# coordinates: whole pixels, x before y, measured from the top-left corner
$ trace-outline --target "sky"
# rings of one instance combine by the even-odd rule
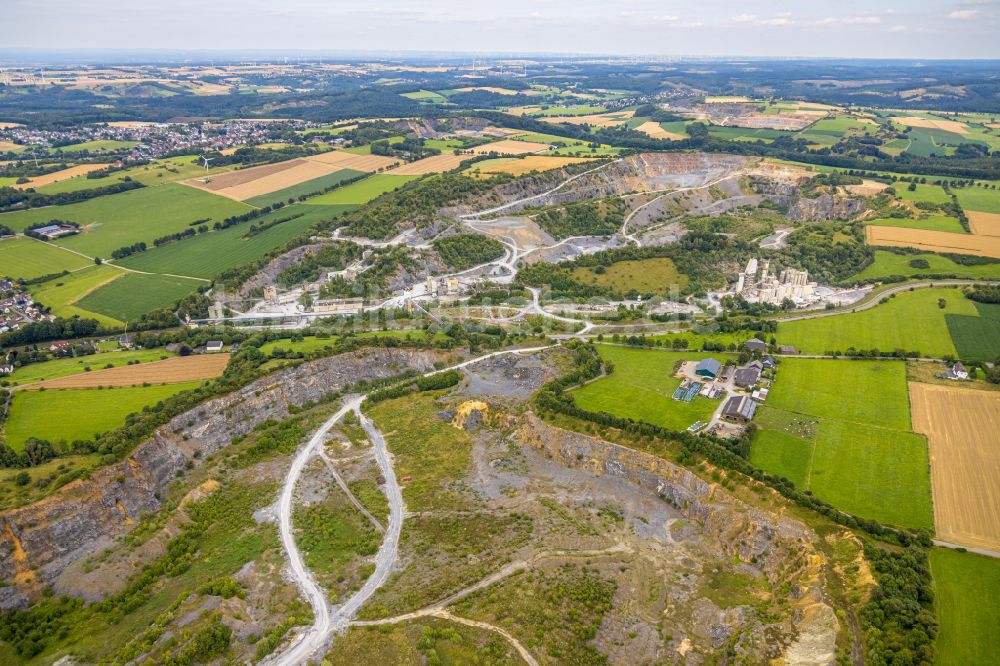
[[[78,49],[141,48],[306,51],[346,51],[374,50],[518,53],[600,53],[625,55],[794,56],[884,58],[1000,58],[1000,0],[840,0],[836,2],[791,2],[760,0],[631,0],[627,2],[581,0],[245,0],[0,0],[4,48]]]

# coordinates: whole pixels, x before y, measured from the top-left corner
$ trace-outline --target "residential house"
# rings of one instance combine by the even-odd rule
[[[699,362],[695,370],[695,374],[699,376],[714,380],[718,376],[721,369],[721,362],[711,358],[706,358]]]
[[[722,412],[721,417],[729,421],[746,423],[752,420],[755,413],[757,404],[753,399],[748,396],[732,396],[726,403]]]
[[[212,353],[221,352],[224,345],[222,341],[209,341],[206,345],[206,352]]]
[[[48,349],[52,352],[63,351],[69,349],[69,343],[66,341],[58,341],[50,344]]]
[[[960,381],[969,380],[969,373],[966,367],[960,361],[956,361],[946,372],[937,375],[938,378]]]
[[[131,335],[125,333],[119,337],[118,342],[119,348],[129,350],[133,348],[133,341]]]
[[[765,355],[761,361],[763,369],[768,370],[773,369],[777,366],[773,356]]]
[[[766,351],[767,347],[765,342],[756,338],[752,338],[754,339],[749,340],[744,343],[745,348],[746,348],[752,352],[758,353],[762,353]]]

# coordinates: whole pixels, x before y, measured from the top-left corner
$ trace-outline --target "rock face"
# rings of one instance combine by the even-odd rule
[[[291,266],[301,263],[303,258],[315,255],[325,244],[313,244],[297,247],[273,259],[257,273],[240,286],[239,294],[244,297],[248,296],[256,290],[276,283],[278,275]]]
[[[837,637],[841,630],[835,611],[826,602],[824,593],[826,560],[816,546],[819,537],[805,525],[788,517],[760,510],[743,502],[716,484],[710,484],[691,472],[658,457],[581,434],[549,426],[532,414],[527,414],[515,436],[518,441],[539,450],[553,460],[570,468],[586,469],[596,475],[617,477],[653,491],[688,519],[697,522],[705,534],[721,547],[724,559],[737,558],[741,562],[752,562],[766,577],[775,590],[786,584],[792,591],[790,598],[792,612],[780,634],[795,638],[780,640],[779,658],[771,663],[820,665],[835,663]],[[722,642],[726,639],[725,627],[745,623],[735,617],[717,617],[717,608],[703,608],[705,626],[719,630]],[[744,607],[735,607],[724,612],[730,614],[743,612]],[[769,640],[778,640],[778,634],[770,634]]]
[[[428,370],[444,356],[432,351],[389,349],[369,349],[310,362],[257,381],[236,392],[209,401],[171,420],[138,446],[125,461],[97,470],[88,478],[70,483],[54,495],[37,503],[0,514],[0,609],[27,605],[71,563],[109,546],[116,538],[130,529],[142,514],[159,509],[164,489],[189,465],[227,446],[235,436],[247,434],[266,419],[284,420],[289,414],[288,407],[319,399],[363,379],[389,378],[407,369]]]
[[[856,199],[826,194],[813,199],[801,197],[790,205],[787,217],[793,220],[804,222],[810,222],[836,220],[850,220],[866,210],[866,202],[862,199]]]

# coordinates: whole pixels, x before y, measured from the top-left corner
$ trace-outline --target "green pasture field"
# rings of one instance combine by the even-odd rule
[[[116,367],[126,365],[130,362],[143,362],[163,360],[172,356],[163,349],[148,349],[150,350],[112,351],[105,351],[75,358],[59,358],[48,361],[26,365],[18,368],[5,379],[17,385],[83,373],[88,366],[92,370],[104,369],[109,365]]]
[[[911,201],[915,202],[919,201],[937,204],[951,203],[951,198],[944,190],[941,186],[930,184],[917,184],[915,191],[909,191],[907,183],[897,183],[894,188],[898,197],[905,201]]]
[[[259,207],[264,207],[279,202],[286,202],[290,200],[297,200],[299,196],[307,195],[338,184],[349,179],[364,175],[364,172],[351,169],[343,169],[322,177],[305,181],[294,186],[249,199],[245,203]]]
[[[80,256],[29,238],[9,238],[0,240],[0,277],[15,279],[31,279],[65,270],[73,270],[89,266],[92,262]]]
[[[785,358],[781,363],[766,404],[759,410],[758,427],[751,450],[751,461],[762,469],[787,478],[802,489],[810,491],[839,508],[864,517],[910,527],[932,527],[928,453],[925,438],[909,431],[910,419],[905,363],[901,361],[857,361]]]
[[[996,663],[997,627],[1000,627],[1000,559],[943,548],[935,548],[930,553],[930,564],[934,583],[937,615],[939,624],[936,645],[936,663],[942,666],[988,666]]]
[[[113,327],[123,325],[119,319],[98,314],[79,307],[76,303],[92,291],[124,274],[119,268],[106,264],[98,266],[92,266],[59,278],[28,287],[35,301],[51,308],[53,314],[65,318],[77,316],[96,319],[103,324]]]
[[[779,323],[776,335],[779,344],[796,346],[803,353],[822,354],[828,351],[846,351],[849,347],[867,349],[919,351],[923,356],[940,358],[957,352],[948,330],[945,315],[965,315],[978,316],[977,310],[958,288],[923,288],[901,293],[886,302],[866,311]],[[946,308],[940,308],[937,301],[945,298]]]
[[[941,215],[932,215],[925,219],[891,218],[881,218],[866,220],[864,224],[871,225],[897,227],[949,232],[962,234],[967,233],[957,218]]]
[[[876,126],[860,122],[853,118],[843,115],[830,118],[823,118],[807,128],[804,132],[814,134],[827,134],[833,136],[843,136],[849,132],[862,133],[869,133],[876,129]]]
[[[5,428],[8,443],[14,450],[20,450],[29,436],[54,442],[92,439],[96,435],[124,425],[126,415],[139,411],[145,406],[154,404],[181,391],[197,387],[201,382],[182,383],[144,387],[132,387],[109,389],[79,389],[14,392],[9,415]]]
[[[668,132],[676,133],[682,135],[686,135],[686,128],[690,123],[690,121],[681,120],[679,121],[662,122],[660,123],[661,128]]]
[[[48,149],[48,152],[53,153],[61,152],[65,153],[89,151],[90,152],[108,152],[135,147],[139,143],[134,141],[104,140],[95,140],[61,147]]]
[[[688,341],[689,349],[700,350],[705,342],[709,342],[727,345],[731,344],[738,348],[744,342],[751,338],[752,334],[748,332],[738,333],[714,333],[680,332],[667,334],[646,336],[646,340],[657,342],[662,340],[665,347],[671,346],[674,339],[683,339]]]
[[[162,275],[154,275],[128,272],[119,278],[93,291],[78,301],[79,307],[93,312],[124,321],[134,320],[150,311],[171,306],[178,300],[193,292],[200,286],[207,286],[206,282],[185,278]]]
[[[426,139],[424,143],[425,147],[438,149],[442,151],[442,153],[448,153],[463,147],[463,142],[458,139]]]
[[[445,103],[448,101],[446,97],[436,92],[427,90],[421,90],[416,92],[402,93],[401,96],[414,100],[425,102],[438,104]]]
[[[883,250],[875,250],[875,262],[851,278],[858,281],[875,280],[892,275],[944,274],[970,278],[1000,278],[1000,262],[970,266],[959,264],[946,257],[931,253],[911,254],[897,254]],[[929,268],[917,268],[910,266],[910,260],[921,259],[928,261]]]
[[[933,128],[921,128],[913,127],[908,134],[912,144],[905,152],[919,156],[928,156],[932,154],[943,155],[954,153],[954,147],[964,143],[987,143],[979,139],[970,136]]]
[[[978,316],[951,314],[945,316],[948,328],[960,358],[991,361],[1000,356],[1000,304],[989,304],[973,302]]]
[[[58,244],[91,256],[108,257],[114,249],[141,241],[151,245],[155,238],[189,229],[191,222],[207,218],[209,227],[215,221],[250,211],[250,207],[232,200],[179,184],[172,183],[159,187],[149,187],[113,195],[99,197],[75,204],[34,209],[0,215],[0,223],[19,231],[32,224],[45,223],[54,218],[76,222],[86,228],[82,233],[58,240]]]
[[[407,176],[376,174],[365,179],[348,185],[328,193],[309,199],[306,203],[313,205],[362,205],[415,179],[420,176]]]
[[[713,355],[705,352],[670,352],[599,345],[598,350],[604,361],[614,364],[614,373],[573,391],[572,395],[581,408],[649,422],[669,429],[682,431],[698,421],[709,421],[721,402],[698,396],[690,403],[675,401],[670,397],[682,381],[672,376],[675,363],[680,360],[696,361]],[[716,355],[719,360],[725,359]]]
[[[608,266],[604,274],[597,274],[593,269],[582,267],[574,269],[572,275],[575,280],[584,284],[597,285],[613,288],[620,294],[634,288],[641,293],[652,293],[666,296],[670,294],[671,287],[675,287],[678,291],[687,286],[688,276],[680,274],[671,258],[653,258],[653,259],[620,261]]]
[[[272,250],[281,247],[319,221],[331,219],[354,207],[352,206],[308,206],[297,204],[285,207],[266,216],[219,231],[212,231],[150,249],[121,260],[119,264],[133,269],[157,273],[169,273],[204,278],[211,278],[227,270],[260,258]],[[259,226],[271,219],[281,219],[302,212],[306,214],[280,224],[248,238],[243,237],[254,223]]]
[[[964,209],[989,213],[1000,214],[1000,189],[988,189],[980,187],[964,187],[962,188],[956,188],[952,190],[957,197],[960,204]],[[1000,187],[1000,184],[994,183],[990,184]]]
[[[191,178],[203,177],[205,173],[202,163],[194,156],[181,156],[160,159],[153,163],[117,171],[103,178],[88,178],[84,175],[61,181],[37,188],[39,192],[51,194],[79,191],[112,185],[127,177],[149,186],[154,186]],[[230,171],[235,169],[235,164],[219,167],[210,167],[209,174],[214,175]]]
[[[768,406],[798,413],[902,430],[910,430],[910,418],[905,363],[901,361],[867,361],[783,358],[778,368],[777,379],[767,401]]]

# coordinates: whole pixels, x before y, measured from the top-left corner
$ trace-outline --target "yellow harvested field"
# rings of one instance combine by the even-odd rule
[[[972,211],[965,211],[969,221],[972,232],[977,235],[1000,237],[1000,214]]]
[[[106,123],[110,127],[122,127],[127,128],[149,126],[155,125],[159,123],[148,121],[112,121]]]
[[[23,126],[19,123],[9,122],[0,122],[0,129],[6,129]]]
[[[403,163],[400,159],[374,155],[358,155],[342,151],[332,151],[305,158],[309,161],[335,166],[340,169],[353,169],[368,172],[374,172],[380,169],[386,169]]]
[[[913,430],[928,437],[936,535],[943,540],[964,546],[1000,550],[1000,447],[996,437],[1000,430],[1000,393],[912,382],[909,384]]]
[[[86,164],[71,167],[30,179],[28,183],[13,186],[18,189],[34,188],[65,180],[91,172],[103,169],[109,166],[108,164]]]
[[[469,151],[475,154],[479,155],[495,153],[502,155],[519,155],[544,151],[552,147],[548,144],[533,142],[521,141],[510,139],[506,139],[472,147]]]
[[[446,154],[441,154],[411,162],[385,172],[392,175],[422,175],[432,173],[441,173],[455,169],[464,161],[470,159],[470,155]]]
[[[396,159],[367,155],[356,155],[340,151],[335,151],[311,157],[289,160],[282,162],[239,170],[212,176],[207,183],[200,177],[183,181],[187,185],[239,201],[243,201],[286,188],[348,168],[363,171],[372,171],[401,163]]]
[[[905,126],[924,128],[940,129],[941,130],[963,134],[967,133],[967,126],[963,123],[957,121],[930,119],[918,117],[903,116],[893,117],[890,119]]]
[[[183,357],[178,356],[164,360],[105,369],[57,378],[26,385],[30,389],[46,388],[53,389],[107,387],[120,387],[138,385],[145,383],[156,384],[207,380],[222,375],[231,354],[225,353],[196,355]]]
[[[657,139],[682,140],[688,137],[672,132],[664,130],[660,124],[652,121],[648,121],[635,128],[636,131],[644,133],[652,138]]]
[[[539,118],[542,121],[555,124],[588,125],[596,127],[615,127],[623,124],[634,116],[634,111],[621,111],[617,112],[574,116],[555,116]]]
[[[743,96],[705,96],[705,103],[743,103],[752,101],[749,97]]]
[[[511,159],[489,165],[475,170],[481,173],[503,173],[520,176],[533,171],[545,171],[562,167],[571,164],[588,161],[588,158],[578,158],[554,156],[530,155],[519,159]]]
[[[863,183],[855,185],[849,185],[845,187],[851,194],[862,196],[873,196],[888,188],[888,184],[870,180],[864,180]]]
[[[869,245],[893,247],[909,247],[934,252],[946,252],[1000,258],[1000,236],[992,236],[973,234],[965,234],[919,229],[914,229],[898,227],[868,226],[866,230],[866,240]]]
[[[4,140],[0,140],[0,152],[17,152],[25,149],[25,146],[9,141]]]

